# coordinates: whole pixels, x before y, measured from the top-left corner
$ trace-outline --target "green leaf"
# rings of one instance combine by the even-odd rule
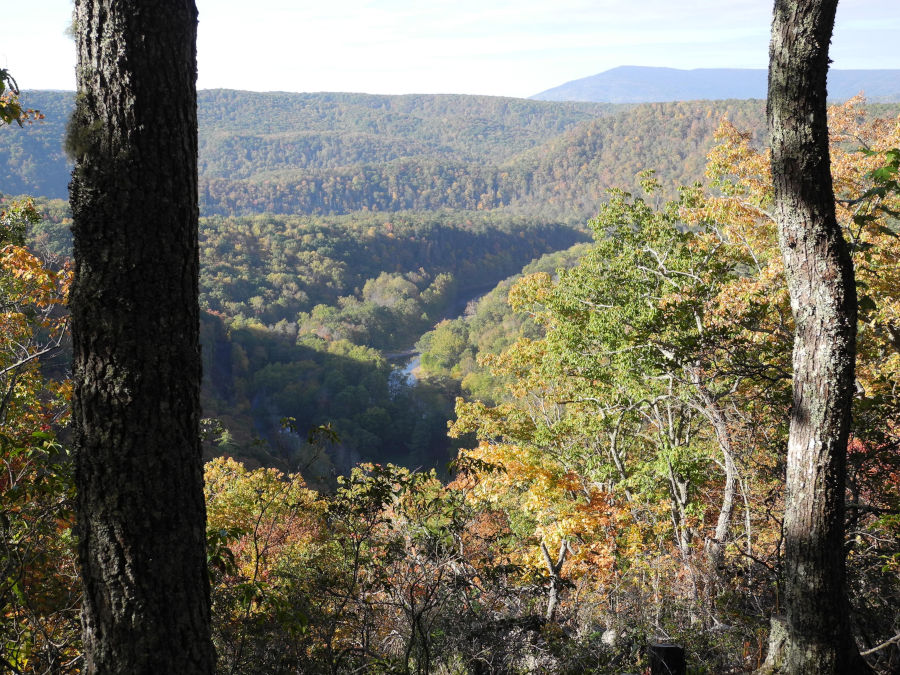
[[[897,173],[897,167],[889,166],[881,167],[872,171],[870,175],[872,179],[879,183],[885,183],[891,180],[893,174]]]

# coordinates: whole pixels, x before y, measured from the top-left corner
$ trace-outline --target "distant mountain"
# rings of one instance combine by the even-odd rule
[[[763,69],[703,69],[683,70],[659,67],[622,66],[588,77],[574,80],[532,96],[535,100],[623,103],[662,102],[697,100],[766,99],[767,71]],[[843,101],[863,92],[870,102],[900,102],[900,70],[831,70],[828,79],[828,100]]]
[[[199,195],[202,215],[226,216],[271,213],[321,216],[368,212],[456,210],[485,211],[502,208],[546,222],[582,223],[594,215],[612,187],[638,191],[637,172],[653,168],[665,187],[662,197],[675,197],[677,187],[701,180],[715,131],[724,115],[762,144],[765,125],[764,102],[758,99],[627,104],[538,101],[480,96],[374,96],[362,94],[294,94],[207,90],[199,93]],[[62,149],[65,124],[74,100],[72,92],[23,92],[23,103],[46,114],[43,122],[0,132],[0,193],[65,198],[70,168]],[[897,103],[870,105],[873,115],[895,117],[900,108]]]
[[[278,173],[302,171],[329,172],[364,165],[434,162],[481,165],[501,161],[535,147],[580,124],[618,109],[610,104],[549,102],[497,97],[457,95],[382,96],[350,93],[263,93],[226,90],[201,90],[198,94],[200,177],[214,181],[251,179],[282,181]],[[5,129],[0,135],[0,194],[27,193],[55,198],[66,198],[71,166],[62,150],[65,127],[74,103],[74,92],[23,91],[22,104],[42,111],[46,119],[21,129]]]

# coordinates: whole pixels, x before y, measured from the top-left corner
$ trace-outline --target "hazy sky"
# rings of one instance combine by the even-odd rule
[[[646,65],[682,68],[713,67],[766,68],[772,0],[232,0],[197,0],[200,16],[198,46],[199,88],[299,91],[345,91],[379,93],[458,93],[529,96],[545,89],[621,65]],[[25,0],[5,4],[0,25],[0,67],[8,68],[24,88],[74,89],[74,46],[64,33],[71,16],[72,0]],[[834,68],[900,68],[900,0],[840,0],[831,54]]]

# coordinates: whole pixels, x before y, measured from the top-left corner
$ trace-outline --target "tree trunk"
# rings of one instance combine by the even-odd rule
[[[560,542],[560,547],[556,563],[554,563],[544,542],[541,542],[540,547],[547,568],[550,581],[550,585],[547,610],[545,616],[546,622],[551,622],[555,619],[555,615],[559,600],[559,596],[563,581],[560,575],[561,571],[566,559],[568,550],[568,542],[564,539]]]
[[[788,451],[785,522],[785,592],[788,626],[787,671],[793,673],[857,673],[867,671],[853,640],[845,591],[844,534],[843,530],[846,451],[854,380],[857,301],[852,263],[835,216],[826,117],[826,84],[828,49],[838,0],[776,0],[770,52],[769,90],[767,111],[771,143],[776,215],[796,329],[793,356],[793,400]]]
[[[707,541],[707,559],[709,578],[714,586],[718,585],[721,569],[724,563],[725,548],[734,509],[734,501],[737,490],[737,469],[734,459],[734,451],[726,414],[719,402],[709,389],[703,383],[702,379],[696,369],[690,368],[687,372],[699,396],[699,408],[713,427],[722,457],[725,474],[725,482],[723,488],[722,501],[713,537]]]
[[[685,675],[687,666],[686,661],[686,656],[684,648],[679,645],[665,644],[650,644],[647,649],[650,663],[650,675]]]
[[[193,0],[176,0],[163,5],[145,0],[77,0],[75,11],[78,55],[78,93],[66,145],[76,164],[70,188],[73,217],[75,276],[70,299],[74,354],[73,410],[80,570],[84,583],[83,622],[86,673],[213,673],[215,659],[210,636],[209,584],[205,553],[205,511],[198,426],[200,377],[197,222],[196,9]]]

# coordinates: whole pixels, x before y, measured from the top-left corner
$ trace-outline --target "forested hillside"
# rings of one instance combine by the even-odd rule
[[[485,210],[507,207],[524,214],[582,221],[594,213],[612,186],[636,189],[635,173],[645,168],[656,168],[666,187],[666,194],[673,197],[675,187],[701,179],[705,154],[711,146],[713,133],[723,114],[754,133],[762,133],[765,107],[758,101],[734,101],[657,104],[620,108],[615,112],[589,118],[526,148],[520,143],[506,143],[504,150],[490,151],[494,139],[488,137],[479,142],[489,150],[483,158],[472,159],[468,144],[474,132],[470,127],[459,139],[467,145],[452,153],[439,148],[433,153],[401,155],[402,148],[395,146],[393,153],[339,166],[320,166],[314,161],[288,169],[259,162],[257,171],[243,179],[205,176],[201,184],[201,203],[207,213],[237,214],[258,211],[281,213],[347,213],[359,210],[382,211],[452,209]]]
[[[334,169],[366,163],[379,164],[399,159],[426,158],[461,163],[501,160],[539,144],[582,122],[615,110],[614,105],[587,103],[553,103],[494,97],[453,95],[437,96],[377,96],[362,94],[337,94],[260,93],[225,90],[206,90],[198,93],[198,114],[200,153],[199,171],[202,178],[237,180],[280,170]],[[63,148],[64,130],[74,101],[72,92],[24,91],[22,104],[43,111],[45,120],[0,138],[0,191],[6,194],[26,193],[55,198],[67,198],[68,171]],[[244,211],[260,211],[250,206]]]
[[[616,106],[593,103],[569,103],[558,105],[523,99],[461,95],[422,95],[384,96],[344,93],[262,93],[227,90],[206,90],[199,95],[199,133],[204,144],[221,138],[253,134],[263,142],[297,139],[297,146],[282,146],[270,156],[263,154],[251,164],[254,173],[276,169],[280,165],[292,167],[326,168],[352,164],[358,161],[381,162],[401,156],[438,155],[464,160],[504,158],[545,141],[578,123],[615,110]],[[201,170],[203,174],[217,175],[217,152],[209,152],[210,158]],[[322,138],[320,146],[303,146],[304,139]],[[227,172],[229,178],[239,177]]]
[[[645,645],[659,636],[686,645],[696,672],[746,672],[762,665],[771,616],[783,597],[784,460],[788,431],[793,324],[773,219],[770,166],[761,141],[761,101],[654,104],[615,109],[471,97],[389,97],[206,92],[201,117],[206,212],[200,223],[205,480],[215,642],[222,672],[639,672],[649,667]],[[79,608],[66,429],[71,390],[65,358],[70,216],[65,201],[50,199],[66,170],[59,144],[68,94],[48,93],[45,123],[0,136],[5,173],[0,191],[45,194],[33,203],[4,197],[0,206],[1,244],[0,420],[8,489],[0,490],[0,545],[12,571],[1,583],[0,656],[19,670],[80,671]],[[898,106],[870,106],[879,121],[854,102],[831,112],[832,156],[839,221],[852,247],[860,300],[857,390],[848,456],[848,580],[859,643],[880,673],[898,672],[900,421]]]
[[[0,193],[7,195],[26,194],[61,199],[68,199],[67,186],[70,179],[71,168],[64,151],[64,141],[66,125],[72,109],[74,94],[70,92],[41,91],[27,93],[22,99],[23,105],[44,111],[44,119],[24,126],[19,134],[5,133],[0,136]]]
[[[583,225],[614,184],[635,185],[634,172],[653,165],[670,178],[670,187],[697,179],[716,121],[725,110],[750,127],[758,127],[762,109],[758,103],[686,104],[641,107],[556,103],[478,96],[376,96],[357,94],[266,94],[219,90],[201,92],[199,106],[201,225],[201,299],[207,311],[205,407],[209,415],[228,420],[231,453],[266,461],[293,461],[308,448],[286,450],[281,418],[293,416],[300,441],[309,428],[332,421],[339,439],[328,450],[337,472],[348,471],[354,460],[379,458],[430,465],[444,464],[450,447],[443,430],[458,384],[416,385],[415,404],[395,405],[399,389],[390,387],[391,369],[378,352],[404,352],[458,304],[520,270],[531,259],[585,239]],[[65,198],[68,170],[62,146],[72,96],[64,92],[25,92],[24,104],[42,109],[46,120],[0,138],[0,192]],[[58,256],[69,255],[68,219],[62,203],[42,200],[45,221],[32,227],[33,240]],[[337,375],[346,359],[369,365],[368,385]],[[305,393],[299,394],[293,373],[301,362],[307,364]],[[378,415],[389,410],[390,425]],[[268,451],[254,442],[265,438]]]
[[[578,223],[593,215],[612,187],[637,190],[636,172],[655,168],[665,197],[674,197],[677,187],[700,179],[713,134],[723,116],[759,138],[764,129],[763,101],[703,101],[626,105],[538,101],[478,96],[378,96],[358,94],[295,94],[209,90],[200,93],[199,118],[201,212],[208,215],[291,214],[345,214],[357,211],[489,210],[508,206],[519,213]],[[68,174],[62,149],[65,123],[71,106],[71,94],[56,92],[25,92],[25,102],[44,111],[46,120],[0,139],[0,193],[27,193],[65,199]],[[871,108],[882,115],[900,109],[900,104],[881,104]]]
[[[396,407],[390,400],[391,369],[379,353],[405,352],[454,307],[518,271],[535,257],[568,247],[585,237],[583,225],[608,198],[611,186],[639,191],[637,172],[655,168],[663,197],[701,178],[715,129],[725,116],[759,143],[764,114],[762,101],[682,102],[628,106],[558,103],[475,96],[376,96],[357,94],[264,94],[217,90],[200,93],[201,208],[201,300],[208,313],[206,407],[210,415],[229,419],[232,452],[272,462],[253,442],[259,436],[272,447],[286,443],[280,419],[294,416],[300,436],[315,425],[335,421],[339,439],[329,450],[340,471],[348,470],[354,458],[380,458],[436,465],[448,458],[443,426],[462,379],[469,392],[486,398],[500,386],[474,365],[476,352],[505,347],[511,332],[489,349],[480,333],[496,333],[492,320],[509,329],[499,294],[485,299],[497,308],[488,320],[440,325],[434,337],[422,340],[424,372],[446,377],[439,384],[418,383],[419,421],[400,422],[416,406]],[[0,138],[1,193],[64,194],[67,170],[61,146],[71,95],[59,92],[29,92],[25,103],[43,109],[45,120]],[[45,222],[32,227],[35,242],[59,256],[68,255],[67,215],[63,203],[42,200]],[[347,353],[371,366],[366,392],[346,393],[354,379],[323,379]],[[289,376],[299,363],[312,364],[302,396]],[[448,353],[448,332],[476,341],[479,346]],[[287,462],[301,450],[273,451]],[[389,409],[394,424],[372,421]],[[895,112],[898,106],[870,106],[879,114]]]
[[[450,459],[446,428],[457,386],[391,384],[391,367],[381,352],[409,350],[419,337],[467,297],[486,290],[539,255],[586,240],[586,233],[566,226],[540,223],[522,216],[488,212],[402,213],[385,216],[369,213],[329,217],[261,215],[240,217],[206,217],[200,221],[201,305],[207,311],[204,321],[204,414],[222,420],[229,433],[209,445],[253,461],[294,466],[307,461],[314,450],[305,443],[305,434],[317,425],[332,424],[336,435],[311,477],[329,481],[362,459],[445,466]],[[31,228],[32,245],[62,259],[70,255],[69,218],[64,202],[38,200],[44,219]],[[292,416],[297,434],[285,434],[281,419]]]

